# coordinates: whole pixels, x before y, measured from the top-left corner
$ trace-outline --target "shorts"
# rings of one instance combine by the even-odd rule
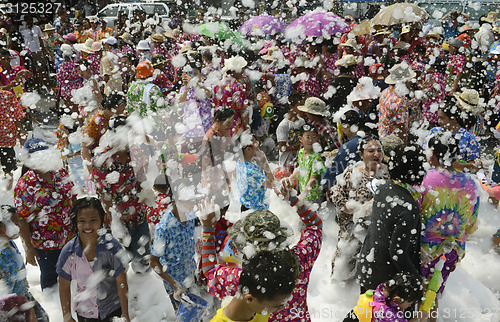
[[[3,147],[5,148],[0,148],[0,163],[2,167],[2,169],[5,173],[9,173],[17,169],[17,161],[15,152],[13,148]]]
[[[442,294],[448,277],[450,273],[454,270],[455,266],[458,261],[458,256],[457,251],[453,250],[449,253],[445,254],[446,260],[443,268],[441,272],[442,274],[443,281],[437,293],[438,294]],[[434,266],[439,262],[439,257],[429,263],[421,265],[421,272],[423,277],[429,279],[431,278],[434,271]]]

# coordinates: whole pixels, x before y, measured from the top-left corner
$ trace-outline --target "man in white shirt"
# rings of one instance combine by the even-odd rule
[[[40,90],[43,84],[48,84],[49,79],[48,78],[47,62],[46,58],[44,54],[44,45],[42,39],[43,35],[39,26],[33,24],[33,17],[27,13],[24,18],[24,24],[20,28],[20,32],[22,35],[24,40],[24,44],[27,46],[31,53],[32,59],[32,66],[34,77],[35,87]]]
[[[487,55],[490,47],[494,40],[494,36],[492,30],[492,26],[487,18],[482,17],[480,21],[481,26],[480,27],[479,31],[475,34],[474,38],[478,43],[482,58],[487,58]]]

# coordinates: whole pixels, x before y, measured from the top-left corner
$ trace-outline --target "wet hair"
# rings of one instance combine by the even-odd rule
[[[99,215],[101,222],[101,227],[103,226],[104,222],[105,215],[105,211],[99,199],[92,197],[84,197],[75,201],[73,205],[72,209],[70,213],[70,219],[71,219],[74,231],[77,232],[77,218],[78,214],[81,210],[88,209],[93,209],[97,211]]]
[[[340,66],[340,74],[351,74],[355,71],[356,67],[356,65],[352,65],[350,66]]]
[[[288,101],[291,106],[297,106],[302,99],[303,99],[303,95],[301,93],[297,92],[292,92],[290,96],[289,94]]]
[[[390,152],[388,166],[389,164],[389,173],[392,179],[411,185],[420,185],[425,174],[424,163],[426,159],[421,146],[414,144],[411,145],[400,145]]]
[[[444,101],[445,102],[441,103],[440,109],[448,118],[456,120],[460,127],[464,127],[464,123],[462,118],[461,115],[461,110],[459,106],[459,104],[456,98],[452,96],[447,96]]]
[[[4,48],[0,48],[0,56],[10,56],[10,54],[8,50]]]
[[[124,103],[126,103],[126,97],[122,94],[116,93],[112,93],[109,95],[104,97],[102,102],[101,104],[103,108],[103,109],[107,109],[110,110]]]
[[[229,108],[224,108],[217,110],[214,114],[214,122],[221,121],[219,122],[223,122],[235,115],[235,113],[233,109]]]
[[[242,271],[240,275],[239,286],[241,293],[246,294],[251,294],[260,301],[267,301],[274,300],[279,296],[291,294],[295,286],[296,277],[298,268],[293,262],[293,254],[288,250],[282,251],[261,251],[244,263]]]
[[[362,154],[367,147],[368,146],[368,142],[373,141],[375,141],[379,143],[382,148],[383,148],[383,146],[379,138],[379,137],[376,136],[372,134],[362,137],[359,141],[358,146],[358,152]]]
[[[422,284],[417,278],[410,274],[399,273],[389,280],[385,282],[386,287],[385,289],[388,293],[386,301],[388,302],[393,300],[394,296],[399,296],[402,301],[407,301],[412,303],[418,300],[422,297]]]
[[[159,190],[167,190],[167,196],[172,197],[172,191],[168,178],[166,174],[162,174],[156,177],[153,185],[154,189]]]
[[[452,163],[460,158],[460,152],[457,139],[453,137],[452,133],[448,132],[442,133],[437,133],[431,136],[428,142],[428,147],[432,150],[434,155],[437,157],[438,161],[441,165],[445,165],[450,166]]]
[[[306,123],[306,124],[303,125],[300,130],[300,135],[303,136],[305,132],[312,132],[318,135],[318,129],[315,125]]]
[[[426,47],[420,44],[419,44],[415,46],[414,51],[416,53],[425,54],[426,52]]]

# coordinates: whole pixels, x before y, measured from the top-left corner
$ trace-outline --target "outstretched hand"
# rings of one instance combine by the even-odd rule
[[[202,221],[203,226],[209,227],[213,227],[215,224],[220,218],[220,207],[216,204],[215,203],[214,199],[209,200],[208,196],[198,205],[199,212],[199,216],[201,223]]]

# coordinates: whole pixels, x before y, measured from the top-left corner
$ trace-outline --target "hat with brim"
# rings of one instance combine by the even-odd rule
[[[500,34],[500,26],[499,26],[492,28],[492,31],[495,33]]]
[[[358,62],[355,56],[351,54],[346,55],[342,56],[342,58],[336,61],[335,64],[337,66],[347,67],[357,65],[358,63]]]
[[[470,34],[474,34],[480,30],[476,28],[472,28],[472,27],[468,25],[465,25],[459,29],[459,33],[461,34],[466,33]]]
[[[278,58],[276,54],[277,53],[280,51],[279,48],[275,47],[270,47],[272,48],[268,48],[268,49],[265,56],[264,54],[261,58],[264,60],[270,61],[274,61],[278,60]]]
[[[359,52],[357,43],[355,39],[353,38],[349,39],[346,42],[339,44],[339,47],[349,47],[353,49],[357,52]]]
[[[225,60],[225,64],[223,70],[225,73],[229,71],[231,71],[237,73],[241,73],[247,65],[247,61],[242,57],[241,56],[237,56]]]
[[[52,24],[48,23],[47,23],[44,28],[44,31],[48,31],[55,30],[55,28]]]
[[[75,34],[74,33],[70,33],[68,34],[63,36],[63,39],[68,40],[72,42],[76,42],[77,40],[77,38]]]
[[[127,32],[123,33],[122,35],[118,36],[121,40],[128,44],[132,46],[134,45],[133,43],[131,34]]]
[[[297,107],[299,110],[308,113],[316,115],[324,116],[328,116],[329,115],[326,104],[324,101],[318,98],[314,97],[311,97],[307,98],[304,104]]]
[[[448,45],[452,46],[458,49],[462,47],[463,45],[463,41],[459,39],[455,38],[451,39],[450,39],[447,41]]]
[[[382,29],[378,29],[380,30],[375,31],[374,36],[385,35],[391,34],[391,31],[387,30],[389,29],[384,28]]]
[[[498,21],[498,12],[489,12],[485,18],[483,18],[483,21],[490,23],[494,23]]]
[[[416,77],[416,74],[406,63],[404,67],[402,64],[396,64],[390,69],[389,73],[390,73],[388,77],[386,77],[385,82],[390,85],[395,84],[399,82],[403,82],[407,81]]]
[[[480,103],[480,98],[479,94],[476,90],[472,89],[465,89],[460,93],[455,93],[454,96],[457,100],[462,108],[470,112],[475,113],[479,113],[483,111],[484,109],[482,105]]]
[[[257,210],[247,215],[243,218],[239,220],[232,226],[228,230],[228,234],[231,241],[239,252],[244,254],[248,252],[245,251],[246,246],[254,248],[250,250],[251,253],[266,250],[283,249],[288,245],[287,240],[294,233],[289,229],[281,226],[279,218],[269,210]]]
[[[154,66],[154,67],[162,64],[166,62],[168,60],[163,56],[165,55],[159,54],[155,54],[152,58],[152,66]]]
[[[137,49],[139,50],[151,50],[151,49],[147,40],[142,40],[138,42]]]
[[[165,36],[159,33],[158,33],[151,35],[150,38],[153,42],[161,43],[165,42]]]
[[[93,53],[93,52],[91,47],[94,42],[91,38],[87,39],[85,43],[82,45],[81,50],[82,52],[89,53]]]
[[[92,44],[91,49],[93,53],[98,52],[102,50],[102,43],[98,41],[94,41]]]
[[[407,25],[405,26],[403,26],[403,27],[400,34],[401,35],[408,33],[412,32],[411,31],[411,27]]]
[[[112,36],[103,40],[103,43],[105,43],[112,46],[117,44],[117,39],[114,37]]]
[[[433,32],[429,32],[429,33],[423,36],[424,39],[433,38],[438,40],[442,38],[438,33]]]

